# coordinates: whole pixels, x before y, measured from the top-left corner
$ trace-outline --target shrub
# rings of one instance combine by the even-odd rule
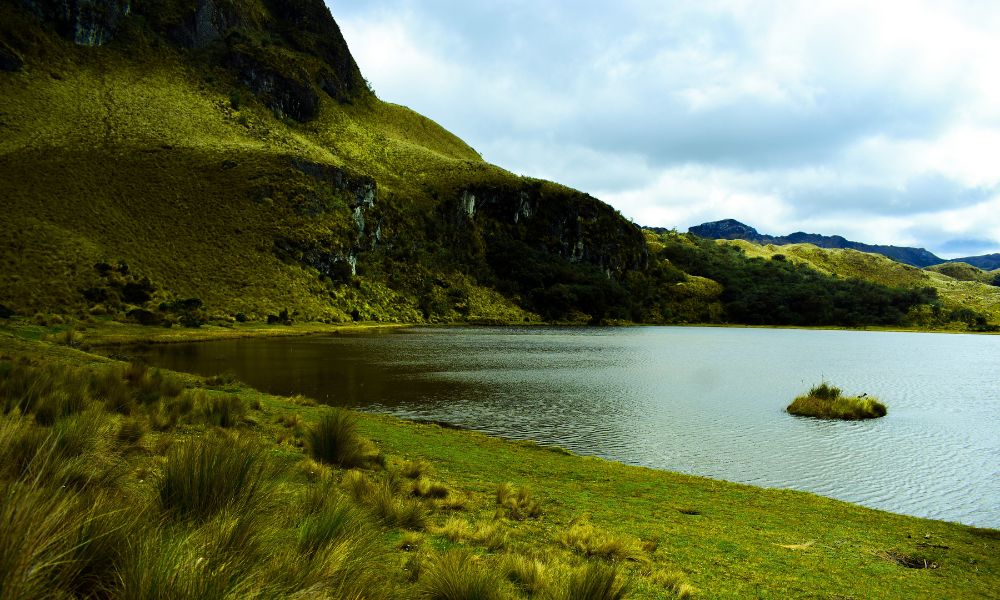
[[[238,440],[222,438],[204,438],[173,447],[168,455],[166,464],[158,483],[159,496],[162,507],[182,518],[204,519],[224,510],[250,510],[255,501],[266,495],[265,482],[265,462],[263,452],[254,445]]]
[[[858,420],[882,417],[887,414],[887,407],[875,398],[864,395],[857,397],[850,397],[842,396],[842,389],[830,386],[824,382],[810,389],[808,393],[795,399],[786,409],[791,415],[804,416],[827,419]]]
[[[475,562],[471,554],[466,551],[455,549],[439,555],[422,569],[421,578],[422,597],[431,600],[501,600],[504,596],[500,590],[501,580],[495,572],[481,567]]]
[[[332,412],[322,417],[320,421],[306,432],[306,440],[307,446],[313,458],[321,462],[339,465],[346,468],[362,466],[366,460],[364,442],[357,433],[355,419],[349,412],[335,408]]]
[[[542,512],[540,503],[534,498],[531,490],[524,486],[516,487],[509,483],[503,483],[498,486],[496,497],[496,504],[511,518],[515,520],[523,520],[527,518],[537,518]]]

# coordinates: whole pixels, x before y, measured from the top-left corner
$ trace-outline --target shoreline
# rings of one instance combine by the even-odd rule
[[[985,597],[1000,583],[1000,530],[898,514],[801,491],[768,488],[612,461],[548,446],[371,412],[356,412],[359,431],[392,460],[427,462],[435,479],[443,482],[467,503],[459,512],[439,514],[426,535],[445,547],[452,543],[435,531],[455,518],[503,524],[509,550],[517,553],[574,556],[559,540],[582,519],[633,548],[652,548],[621,563],[641,583],[635,597],[664,597],[644,583],[649,564],[678,571],[707,597],[779,597],[839,594],[856,597],[891,598],[928,597]],[[301,448],[291,443],[283,420],[292,415],[307,428],[331,410],[308,399],[273,396],[237,382],[211,389],[200,376],[174,372],[175,376],[211,394],[239,397],[253,409],[251,430],[264,439],[279,440],[273,450],[289,465],[303,459]],[[14,334],[0,327],[0,359],[40,357],[71,367],[103,366],[113,362],[100,354]],[[541,519],[496,522],[496,489],[506,482],[530,488],[544,509]],[[284,335],[332,332],[334,327],[277,329]],[[935,568],[911,568],[903,564],[911,558],[929,561]],[[202,436],[210,430],[189,430],[184,436]],[[367,327],[349,327],[346,332],[369,331]],[[492,560],[488,549],[482,560]]]
[[[863,327],[823,326],[760,325],[699,323],[665,324],[619,323],[604,325],[590,325],[574,323],[533,322],[527,323],[482,323],[466,322],[444,323],[400,323],[366,322],[339,324],[315,322],[296,323],[291,325],[272,325],[261,323],[236,323],[228,326],[207,325],[197,328],[170,327],[166,328],[111,321],[74,322],[49,326],[38,325],[25,318],[12,318],[0,322],[0,330],[23,339],[53,341],[71,329],[82,338],[74,345],[83,349],[218,341],[222,340],[323,335],[347,335],[373,333],[384,333],[416,328],[522,328],[526,329],[551,328],[652,328],[656,327],[828,331],[970,335],[1000,335],[1000,332],[983,332],[946,329],[934,329],[869,326]]]

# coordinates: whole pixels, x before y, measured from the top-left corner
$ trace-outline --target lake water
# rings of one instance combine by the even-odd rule
[[[1000,337],[909,333],[667,327],[629,328],[420,328],[372,334],[238,340],[152,347],[132,352],[156,365],[209,375],[230,371],[257,388],[284,395],[302,393],[326,403],[414,418],[447,422],[511,438],[528,439],[618,461],[768,487],[798,489],[905,514],[1000,528]],[[783,411],[792,398],[824,379],[851,392],[878,396],[890,407],[887,418],[863,422],[829,422],[790,416]]]

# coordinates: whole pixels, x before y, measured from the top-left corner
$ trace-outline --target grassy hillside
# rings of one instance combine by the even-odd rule
[[[0,39],[5,57],[0,74],[0,225],[9,234],[0,248],[0,310],[47,320],[103,318],[157,325],[244,321],[519,322],[760,322],[762,297],[742,305],[731,296],[746,285],[649,257],[663,252],[663,244],[593,197],[554,183],[518,177],[487,163],[460,139],[407,108],[380,101],[366,85],[325,5],[318,0],[177,1],[126,5],[118,0],[98,0],[104,11],[57,11],[48,2],[5,0],[0,3]],[[833,255],[798,251],[800,258],[820,273],[875,282],[877,289],[811,275],[812,291],[846,305],[881,297],[883,306],[817,311],[781,321],[781,325],[941,325],[940,317],[908,318],[934,310],[934,302],[914,296],[888,311],[889,287],[936,288],[947,311],[970,310],[958,321],[999,320],[993,289],[935,274],[905,272],[854,254],[832,266]],[[741,261],[739,279],[776,276],[775,270]],[[678,246],[704,263],[714,260],[708,246]]]
[[[761,597],[993,598],[1000,571],[998,532],[890,514],[798,492],[770,490],[616,464],[538,446],[380,416],[337,413],[306,398],[265,395],[225,377],[198,378],[115,361],[67,347],[65,329],[15,326],[0,328],[0,511],[5,535],[1,536],[0,589],[4,597],[223,598],[565,598]],[[51,336],[53,343],[32,340]]]
[[[893,261],[879,255],[864,253],[848,249],[822,249],[810,244],[797,244],[782,246],[767,245],[762,246],[738,240],[718,242],[740,248],[746,255],[770,260],[777,255],[781,255],[791,262],[807,266],[819,272],[844,278],[856,278],[887,286],[912,288],[931,287],[935,289],[945,311],[971,311],[982,315],[991,323],[1000,323],[1000,288],[983,282],[987,273],[978,270],[982,275],[974,275],[967,269],[962,268],[958,262],[921,269]],[[963,313],[953,322],[955,327],[964,327],[968,313]],[[917,315],[917,325],[928,323],[930,317]],[[954,278],[955,274],[961,275],[964,279]],[[971,275],[975,280],[964,280]]]
[[[577,247],[587,251],[580,265],[609,266],[622,251],[639,267],[645,249],[637,229],[600,202],[562,186],[519,178],[487,163],[461,140],[407,108],[382,102],[364,88],[345,99],[314,91],[306,79],[301,95],[316,100],[309,117],[287,112],[288,99],[256,88],[231,58],[254,54],[252,75],[276,79],[310,69],[326,73],[322,55],[302,50],[287,31],[233,29],[224,40],[191,50],[169,43],[174,14],[162,7],[125,27],[105,47],[76,46],[26,11],[2,3],[1,39],[24,58],[23,70],[0,73],[0,193],[5,198],[1,226],[14,235],[2,248],[1,303],[18,313],[108,313],[120,318],[139,308],[170,321],[159,304],[189,298],[202,300],[201,319],[261,318],[287,310],[298,320],[455,320],[520,321],[535,318],[516,295],[498,293],[488,248],[498,226],[506,239],[530,236],[547,261],[567,265]],[[504,190],[526,198],[522,221],[514,214],[465,214],[460,205],[471,190]],[[274,6],[236,3],[233,10],[250,20],[281,24]],[[139,303],[122,297],[119,287],[148,280],[151,300]],[[112,282],[94,266],[127,264],[126,281]],[[600,237],[618,237],[620,249],[600,245]],[[569,264],[570,279],[592,277]],[[81,291],[103,287],[98,303]],[[335,60],[353,62],[344,45]]]

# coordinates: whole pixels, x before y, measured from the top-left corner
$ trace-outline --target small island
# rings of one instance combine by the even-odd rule
[[[793,415],[827,419],[856,420],[876,418],[885,416],[888,412],[886,406],[876,398],[865,395],[854,397],[843,396],[841,389],[823,382],[809,390],[807,394],[798,397],[786,408],[787,412]]]

